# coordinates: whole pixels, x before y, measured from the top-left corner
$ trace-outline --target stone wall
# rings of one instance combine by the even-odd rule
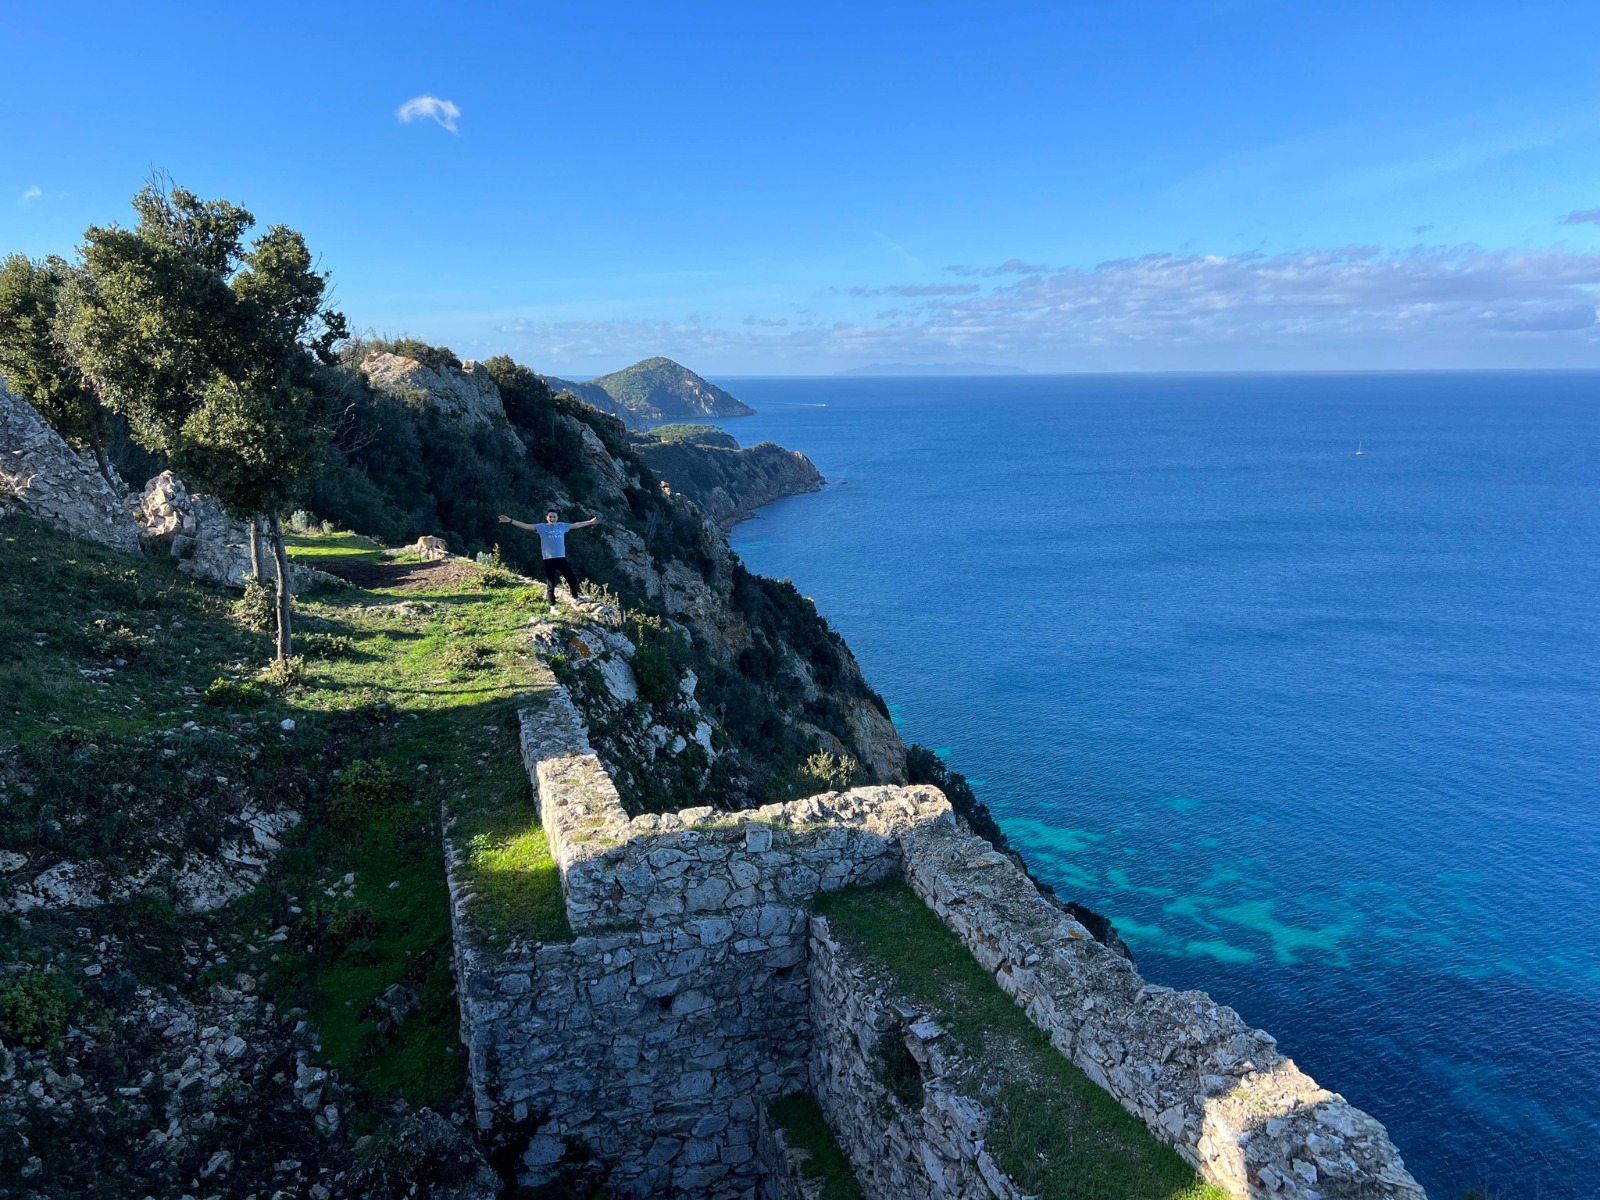
[[[1093,940],[1082,926],[1045,898],[1013,861],[964,831],[930,826],[909,831],[903,839],[903,872],[909,884],[955,933],[1057,1048],[1210,1180],[1237,1197],[1290,1200],[1420,1200],[1423,1196],[1380,1122],[1314,1082],[1276,1049],[1276,1041],[1200,991],[1181,992],[1145,982],[1127,960]]]
[[[810,919],[809,946],[813,1043],[810,1066],[811,1088],[869,1200],[988,1200],[1021,1196],[983,1147],[990,1116],[961,1075],[959,1059],[947,1054],[937,1025],[874,977],[850,950],[831,937],[825,917]],[[885,1038],[901,1040],[921,1071],[925,1100],[916,1108],[892,1098],[875,1064]]]
[[[763,1101],[810,1085],[870,1196],[1011,1197],[1016,1191],[982,1151],[987,1119],[980,1093],[945,1054],[937,1027],[870,979],[808,911],[815,891],[900,873],[1063,1053],[1200,1171],[1235,1197],[1257,1200],[1422,1200],[1380,1123],[1318,1086],[1277,1051],[1273,1040],[1203,994],[1153,986],[1036,889],[1014,862],[959,826],[945,798],[933,787],[872,787],[731,814],[704,809],[628,818],[568,696],[557,688],[548,702],[522,713],[522,749],[563,884],[574,941],[560,944],[494,943],[478,930],[460,854],[446,831],[457,973],[469,1074],[480,1126],[526,1129],[525,1182],[547,1180],[573,1141],[588,1145],[620,1196],[746,1197],[761,1181]],[[896,1107],[872,1071],[872,1050],[881,1037],[900,1037],[922,1068],[926,1100],[916,1112]]]
[[[463,1036],[479,1124],[485,1128],[527,1123],[526,1179],[546,1179],[572,1140],[581,1141],[609,1167],[611,1185],[623,1196],[739,1197],[755,1186],[760,1102],[806,1086],[811,1039],[805,941],[809,901],[817,889],[877,879],[898,869],[898,836],[917,823],[955,823],[947,801],[933,788],[868,788],[735,814],[714,814],[709,808],[628,820],[567,696],[558,690],[548,705],[523,712],[522,749],[536,786],[544,826],[563,877],[575,940],[566,944],[493,943],[476,928],[458,849],[447,843]]]
[[[0,380],[0,516],[8,503],[75,537],[86,538],[127,553],[139,551],[138,529],[119,495],[100,474],[93,461],[74,452],[28,402],[10,392]]]

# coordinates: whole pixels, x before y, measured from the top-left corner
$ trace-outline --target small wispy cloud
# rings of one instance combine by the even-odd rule
[[[21,194],[19,198],[18,203],[22,205],[27,205],[43,196],[43,191],[39,186],[33,185],[25,189]]]
[[[979,285],[949,284],[934,284],[930,285],[893,285],[879,288],[851,287],[845,290],[848,295],[871,297],[890,295],[905,297],[959,296],[975,294],[981,290]]]
[[[411,98],[398,108],[397,117],[400,122],[408,123],[418,119],[429,118],[451,133],[458,133],[457,123],[461,113],[459,107],[451,101],[425,94]]]
[[[1600,208],[1591,210],[1575,210],[1562,219],[1562,224],[1582,224],[1586,223],[1600,225]]]

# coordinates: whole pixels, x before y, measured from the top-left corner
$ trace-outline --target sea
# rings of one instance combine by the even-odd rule
[[[1113,919],[1150,981],[1207,991],[1267,1031],[1318,1081],[1381,1119],[1431,1197],[1600,1198],[1600,372],[719,379],[759,415],[720,423],[746,445],[769,439],[809,455],[829,480],[823,492],[780,500],[734,530],[732,544],[752,570],[793,580],[852,647],[909,742],[928,744],[965,775],[1042,878]]]

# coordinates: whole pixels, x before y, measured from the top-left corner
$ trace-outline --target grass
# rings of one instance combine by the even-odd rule
[[[120,937],[139,981],[195,990],[249,971],[283,1010],[302,1009],[320,1034],[320,1059],[370,1098],[374,1125],[389,1098],[449,1107],[461,1092],[458,1017],[451,979],[449,909],[438,823],[443,803],[466,815],[480,907],[496,930],[542,940],[569,936],[557,878],[518,755],[516,709],[551,681],[526,644],[527,592],[457,583],[439,592],[338,590],[296,598],[297,624],[324,653],[306,658],[298,680],[282,688],[259,681],[272,638],[238,624],[231,595],[178,574],[172,560],[121,555],[69,539],[26,517],[8,516],[0,525],[0,771],[23,769],[43,786],[12,790],[0,810],[0,843],[37,857],[97,858],[115,872],[119,845],[165,827],[190,846],[215,844],[215,776],[267,807],[291,807],[303,815],[259,888],[221,911],[204,916],[176,913],[148,898],[31,919],[0,918],[0,961],[81,979],[79,924]],[[367,539],[339,534],[290,538],[297,561],[383,557]],[[181,965],[183,945],[199,939],[227,951],[227,964],[197,980]],[[416,1012],[387,1029],[372,1001],[395,983],[414,994]],[[94,1017],[87,995],[74,1019]]]
[[[812,1095],[806,1092],[796,1092],[768,1103],[768,1114],[773,1123],[783,1130],[791,1146],[810,1155],[801,1164],[802,1174],[825,1181],[820,1200],[864,1200],[864,1195],[843,1152],[827,1125],[821,1109]]]
[[[870,886],[820,893],[815,904],[842,942],[891,977],[896,988],[930,1011],[973,1063],[982,1082],[996,1092],[988,1102],[994,1116],[987,1137],[988,1151],[1023,1191],[1046,1200],[1225,1200],[1225,1193],[1203,1181],[1172,1149],[1158,1142],[1140,1122],[1057,1051],[957,938],[902,880],[894,879]]]
[[[309,566],[319,565],[329,559],[354,559],[366,561],[380,561],[385,557],[383,548],[370,539],[355,533],[346,532],[330,534],[285,534],[285,544],[290,557]]]

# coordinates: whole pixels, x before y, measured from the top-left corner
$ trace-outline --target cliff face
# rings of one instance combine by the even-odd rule
[[[690,497],[723,531],[754,515],[753,510],[783,497],[821,490],[826,481],[807,456],[766,441],[742,450],[734,438],[709,426],[669,426],[631,439],[641,458],[677,492]]]

